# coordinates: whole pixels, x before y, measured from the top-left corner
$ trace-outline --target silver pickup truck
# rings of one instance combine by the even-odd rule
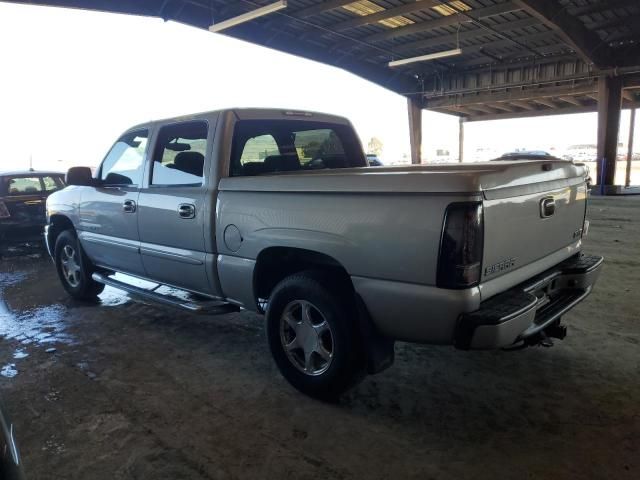
[[[239,109],[218,111],[147,123],[131,128],[118,139],[93,177],[88,168],[76,167],[67,172],[68,187],[48,197],[46,240],[64,288],[76,299],[95,298],[107,284],[146,299],[210,315],[244,309],[266,314],[266,331],[271,352],[283,376],[298,389],[317,398],[335,397],[369,373],[377,373],[393,363],[394,340],[451,345],[461,349],[486,349],[546,344],[566,334],[560,317],[589,294],[597,278],[603,258],[581,254],[587,198],[584,166],[552,158],[469,164],[369,168],[358,137],[347,119],[324,114],[281,110]],[[141,288],[130,276],[155,282],[157,288]]]

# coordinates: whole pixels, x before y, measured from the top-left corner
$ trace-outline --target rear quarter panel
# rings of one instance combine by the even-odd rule
[[[414,194],[317,192],[280,192],[220,191],[217,205],[217,246],[219,254],[255,260],[263,249],[275,246],[301,248],[325,254],[340,262],[350,275],[421,284],[435,284],[437,260],[444,210],[449,203],[466,199],[443,195]],[[234,245],[231,235],[239,233],[241,240]],[[237,179],[225,179],[226,183]]]

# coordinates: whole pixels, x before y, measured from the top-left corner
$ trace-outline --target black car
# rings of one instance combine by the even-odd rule
[[[376,154],[367,154],[366,156],[369,166],[383,166],[383,164]]]
[[[52,193],[65,187],[64,174],[57,172],[50,172],[27,170],[26,171],[0,172],[0,240],[29,239],[40,235],[46,222],[45,206],[47,197]]]

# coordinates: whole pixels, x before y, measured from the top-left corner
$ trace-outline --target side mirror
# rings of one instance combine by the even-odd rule
[[[71,167],[67,172],[65,181],[67,185],[85,186],[92,186],[95,184],[95,180],[89,167]]]

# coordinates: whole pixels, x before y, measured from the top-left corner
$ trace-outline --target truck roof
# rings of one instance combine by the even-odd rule
[[[346,125],[350,125],[349,120],[345,117],[319,112],[294,109],[280,108],[228,108],[224,109],[194,113],[148,121],[131,127],[127,131],[148,127],[156,123],[161,123],[187,121],[203,117],[204,116],[216,113],[221,114],[227,112],[233,112],[239,120],[281,119],[318,121]]]

